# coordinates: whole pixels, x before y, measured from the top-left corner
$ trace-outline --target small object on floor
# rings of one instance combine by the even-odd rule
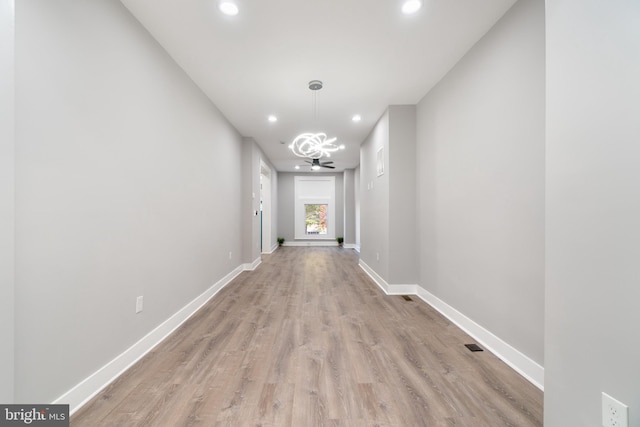
[[[474,352],[483,351],[483,349],[476,344],[465,344],[465,348],[466,346],[470,351]]]
[[[410,296],[406,295],[402,295],[402,298],[406,300],[407,301],[412,301],[412,298]]]

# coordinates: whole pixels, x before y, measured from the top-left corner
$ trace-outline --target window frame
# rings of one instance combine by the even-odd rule
[[[336,222],[335,209],[336,205],[335,196],[335,176],[295,176],[294,183],[294,239],[299,240],[335,240],[336,232]],[[305,204],[327,204],[327,234],[323,235],[310,235],[306,234],[306,211]],[[313,181],[315,186],[322,182],[326,182],[326,188],[324,188],[322,194],[311,194],[309,188],[305,188],[305,181]]]

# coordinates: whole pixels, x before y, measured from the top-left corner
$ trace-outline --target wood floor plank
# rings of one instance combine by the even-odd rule
[[[475,426],[506,426],[529,427],[542,425],[542,393],[489,351],[471,353],[463,345],[474,340],[415,296],[410,302],[399,296],[385,296],[358,266],[357,253],[347,249],[315,247],[303,248],[284,247],[263,258],[263,262],[255,271],[242,273],[168,338],[71,417],[71,426],[296,426]]]

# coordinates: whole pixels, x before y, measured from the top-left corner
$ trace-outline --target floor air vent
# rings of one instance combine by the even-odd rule
[[[476,344],[465,344],[465,348],[466,346],[470,351],[474,352],[483,351],[483,349]]]
[[[402,295],[402,298],[407,301],[412,301],[412,298],[410,296],[406,295]]]

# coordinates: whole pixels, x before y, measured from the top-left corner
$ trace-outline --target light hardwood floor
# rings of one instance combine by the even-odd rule
[[[357,253],[348,249],[283,247],[263,258],[263,263],[255,271],[242,273],[173,334],[70,418],[72,426],[346,426],[474,426],[542,426],[542,392],[489,352],[471,352],[463,345],[474,341],[416,296],[409,302],[399,296],[386,296],[357,265]]]

